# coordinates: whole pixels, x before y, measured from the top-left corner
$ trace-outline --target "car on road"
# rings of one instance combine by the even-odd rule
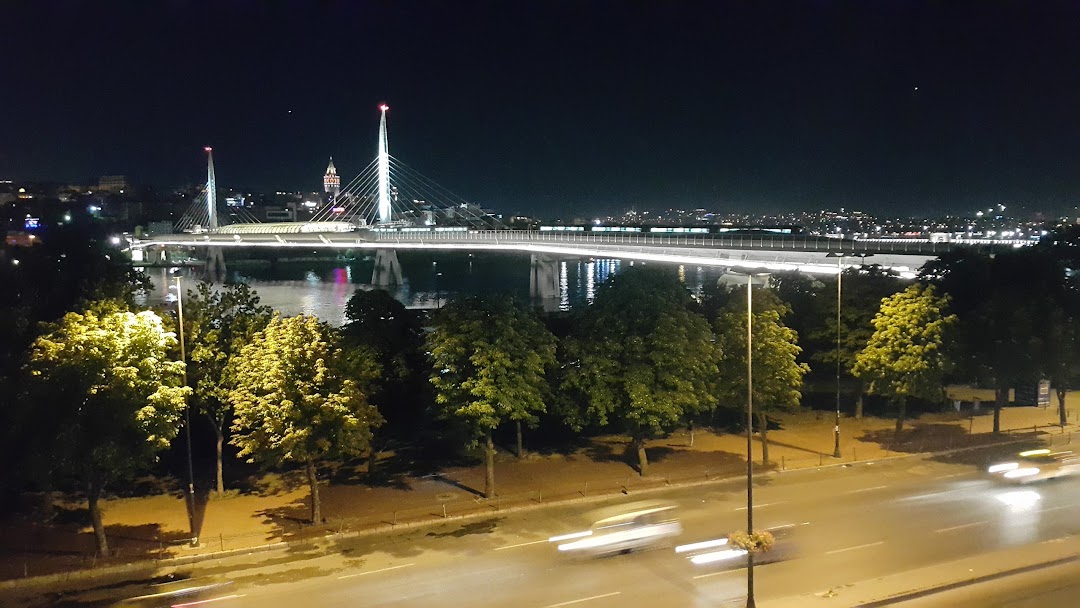
[[[697,542],[675,547],[676,554],[683,556],[696,566],[715,568],[726,570],[746,567],[748,562],[746,551],[729,545],[728,537]],[[792,537],[796,524],[787,524],[763,529],[773,535],[774,543],[771,549],[755,554],[755,564],[762,565],[792,559],[797,555],[797,545]]]
[[[1080,472],[1080,456],[1070,451],[1053,451],[1049,449],[1035,449],[1021,452],[1013,459],[991,465],[988,469],[988,473],[996,479],[1006,482],[1020,484],[1049,479],[1072,476]]]
[[[682,527],[677,517],[675,504],[662,501],[639,501],[596,512],[591,517],[593,523],[588,530],[552,537],[548,541],[557,544],[558,552],[593,557],[603,556],[665,546],[682,533]]]

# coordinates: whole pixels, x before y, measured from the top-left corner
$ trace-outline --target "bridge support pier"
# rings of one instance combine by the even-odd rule
[[[375,262],[372,277],[371,284],[376,286],[385,287],[393,285],[402,285],[404,282],[400,263],[395,249],[380,249],[376,249]]]
[[[221,247],[209,247],[207,251],[207,256],[205,270],[208,281],[212,283],[224,283],[226,278],[226,267]]]
[[[545,254],[532,254],[530,262],[530,296],[533,301],[540,303],[544,310],[550,312],[558,309],[561,294],[560,289],[559,262],[556,257]]]

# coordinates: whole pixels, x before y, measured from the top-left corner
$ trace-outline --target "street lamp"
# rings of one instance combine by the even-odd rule
[[[754,276],[767,276],[771,273],[759,273],[748,272],[739,274],[745,274],[747,278],[747,420],[746,434],[747,454],[747,534],[752,537],[753,531],[753,473],[752,442],[753,412],[752,383],[752,281]],[[754,553],[751,549],[747,554],[747,593],[746,608],[756,608],[754,592]]]
[[[840,439],[840,419],[841,415],[840,408],[841,348],[841,305],[842,283],[842,261],[844,257],[857,257],[864,258],[874,255],[867,253],[844,253],[830,252],[825,257],[835,257],[838,261],[837,284],[837,313],[836,358],[836,403],[834,433],[834,458],[841,458]]]
[[[195,527],[194,517],[195,504],[191,438],[190,405],[185,396],[185,430],[187,453],[187,464],[189,481],[187,497],[188,501],[188,510],[189,528],[191,535],[191,546],[198,546],[198,538]],[[186,356],[183,322],[183,294],[181,284],[182,277],[178,276],[176,278],[179,330],[180,345],[182,362],[184,362],[183,377],[184,386],[187,387]]]
[[[437,271],[437,261],[433,261],[432,264],[434,279],[434,284],[436,299],[436,306],[437,310],[441,310],[441,294],[439,290],[439,277],[442,276],[442,273]]]

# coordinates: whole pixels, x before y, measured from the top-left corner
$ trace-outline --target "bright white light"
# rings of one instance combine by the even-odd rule
[[[13,265],[17,266],[20,262],[18,259],[13,259],[12,262]]]
[[[1019,463],[1014,462],[1010,463],[1004,463],[991,466],[988,470],[989,473],[996,473],[1006,471],[1011,471],[1019,468]]]
[[[583,531],[562,535],[554,536],[549,538],[547,542],[561,542],[561,541],[574,539],[586,537],[591,535],[593,531]],[[449,371],[448,369],[443,371]]]
[[[381,104],[379,107],[379,109],[383,112],[385,112],[389,110],[389,106],[386,104]]]
[[[1039,469],[1035,467],[1029,467],[1009,471],[1004,474],[1004,477],[1012,479],[1032,476],[1039,473]]]
[[[119,245],[121,241],[120,237],[116,236],[114,236],[110,238],[110,243],[113,245]]]
[[[1024,491],[1016,491],[1003,493],[997,496],[998,500],[1004,504],[1011,507],[1030,507],[1036,504],[1042,498],[1037,492],[1030,490]]]
[[[727,544],[728,540],[725,538],[678,546],[674,549],[676,553],[681,553],[723,546]]]
[[[697,565],[707,564],[725,560],[732,559],[747,555],[747,551],[739,549],[729,549],[721,551],[708,553],[691,557],[691,562]]]

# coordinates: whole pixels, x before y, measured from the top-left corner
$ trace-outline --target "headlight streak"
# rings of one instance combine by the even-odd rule
[[[583,531],[562,535],[554,536],[549,538],[547,542],[558,542],[575,539],[582,538],[592,535],[592,531]]]
[[[1011,479],[1033,476],[1039,473],[1040,469],[1035,467],[1029,467],[1012,470],[1004,473],[1004,477]]]

